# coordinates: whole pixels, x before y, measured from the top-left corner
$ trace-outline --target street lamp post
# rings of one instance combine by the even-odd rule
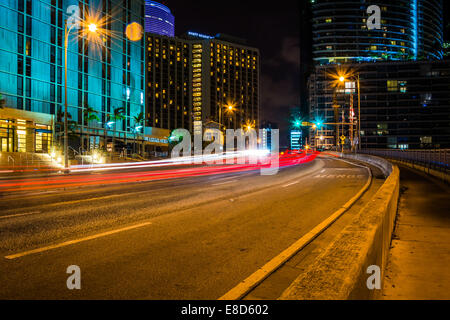
[[[68,90],[67,81],[68,75],[68,48],[69,36],[71,32],[76,25],[77,24],[73,24],[69,27],[67,19],[65,22],[65,39],[64,43],[65,57],[65,82],[64,86],[65,96],[65,104],[64,127],[64,164],[65,172],[68,172],[69,168],[68,143]],[[97,31],[97,24],[91,23],[88,27],[89,32],[94,33]]]
[[[361,101],[360,82],[360,75],[361,74],[357,73],[357,81],[358,99],[358,151],[361,151],[361,128]]]
[[[222,125],[222,108],[223,108],[227,109],[229,113],[233,113],[235,110],[235,106],[231,104],[227,104],[229,105],[220,105],[219,108],[219,126],[221,127],[225,125]]]
[[[360,76],[359,71],[358,73],[357,71],[356,76],[349,77],[349,79],[351,79],[355,81],[357,86],[358,104],[358,123],[357,127],[358,131],[358,149],[360,152],[361,148],[361,105]],[[345,76],[341,76],[339,79],[340,82],[343,83],[347,80]]]
[[[64,152],[65,166],[65,170],[67,171],[69,167],[68,146],[68,102],[67,91],[68,93],[67,86],[67,75],[68,71],[67,69],[68,61],[67,63],[68,49],[68,41],[69,35],[74,26],[75,25],[71,25],[69,29],[67,21],[66,19],[65,26],[65,40],[64,44],[65,52],[65,83],[64,87],[65,93],[65,102],[64,125]]]

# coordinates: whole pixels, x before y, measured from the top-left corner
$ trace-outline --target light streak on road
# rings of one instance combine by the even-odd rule
[[[52,176],[41,178],[15,179],[13,180],[0,182],[0,192],[9,192],[54,189],[72,187],[102,185],[141,182],[146,182],[159,180],[174,179],[223,174],[247,172],[261,169],[270,166],[270,159],[264,159],[269,163],[259,162],[256,164],[234,164],[228,165],[222,164],[205,166],[205,165],[192,166],[193,161],[201,159],[194,157],[165,160],[142,163],[112,164],[86,168],[82,166],[70,172],[78,174]],[[279,164],[280,168],[292,166],[312,161],[319,155],[313,152],[312,154],[289,154],[280,156]],[[216,155],[200,158],[206,161],[231,159],[229,158],[235,158],[236,162],[241,157],[249,155],[249,153],[231,153],[219,156]],[[130,172],[111,173],[103,172],[111,170],[125,170],[128,169],[134,169]],[[165,169],[149,171],[144,169],[156,168],[154,167],[166,167]],[[177,169],[170,169],[169,166],[177,166]],[[92,173],[101,172],[103,174],[96,175]],[[191,165],[186,169],[185,165]],[[143,171],[136,171],[143,169]]]

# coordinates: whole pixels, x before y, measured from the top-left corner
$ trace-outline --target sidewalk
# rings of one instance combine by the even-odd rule
[[[450,187],[434,180],[429,180],[425,175],[401,166],[401,187],[403,192],[400,199],[398,219],[393,239],[384,285],[383,299],[388,300],[396,299],[405,300],[435,300],[450,299],[450,275],[448,271],[450,264]]]

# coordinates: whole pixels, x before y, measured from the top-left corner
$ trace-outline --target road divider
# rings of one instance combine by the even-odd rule
[[[384,272],[387,262],[396,215],[399,196],[400,174],[398,167],[391,164],[384,159],[363,155],[351,155],[349,158],[373,164],[380,168],[389,176],[383,185],[367,205],[365,205],[352,222],[337,236],[333,242],[316,260],[310,267],[301,274],[281,296],[279,300],[323,300],[376,299],[380,297],[383,291],[371,288],[367,284],[371,275],[369,271],[376,267],[381,270],[380,279],[384,279]]]

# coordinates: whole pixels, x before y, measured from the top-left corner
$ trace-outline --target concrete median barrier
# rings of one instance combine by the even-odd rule
[[[301,274],[281,296],[279,300],[347,300],[378,299],[381,295],[381,290],[368,286],[368,280],[372,278],[372,270],[380,270],[378,277],[381,282],[384,278],[384,272],[388,257],[396,217],[400,183],[400,173],[398,167],[391,164],[384,159],[365,155],[344,155],[343,158],[349,158],[370,163],[383,169],[388,178],[372,199],[359,213],[355,218],[335,239],[332,243],[305,272]]]

